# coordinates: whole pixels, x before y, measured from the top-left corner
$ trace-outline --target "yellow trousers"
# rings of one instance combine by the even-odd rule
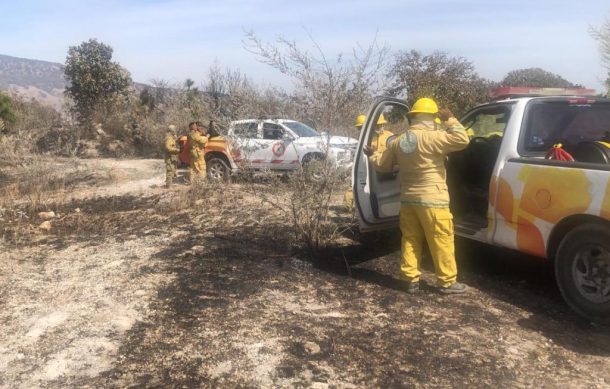
[[[166,171],[166,185],[167,187],[171,187],[173,183],[174,178],[176,171],[176,165],[174,159],[170,158],[171,157],[166,157],[165,159]]]
[[[206,165],[205,160],[203,158],[199,159],[191,160],[189,172],[191,182],[198,181],[205,181],[207,176]]]
[[[438,283],[442,287],[446,287],[455,283],[457,278],[457,267],[455,259],[453,221],[452,214],[448,208],[431,208],[423,206],[403,204],[400,209],[400,226],[402,235],[401,244],[402,257],[401,268],[402,274],[411,282],[418,282],[421,274],[420,268],[424,239],[427,243],[434,263]]]
[[[344,208],[348,211],[350,211],[354,210],[354,206],[353,191],[350,189],[344,193],[343,204]]]

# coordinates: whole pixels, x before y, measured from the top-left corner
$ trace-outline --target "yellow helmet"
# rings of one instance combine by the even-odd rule
[[[436,103],[433,99],[427,98],[419,98],[415,103],[409,112],[409,114],[423,113],[434,114],[438,113],[438,107]]]
[[[356,127],[361,128],[363,126],[366,119],[366,116],[362,114],[358,116],[355,125]]]
[[[383,114],[384,113],[380,114],[379,119],[378,117],[377,125],[381,125],[387,123],[387,122]]]

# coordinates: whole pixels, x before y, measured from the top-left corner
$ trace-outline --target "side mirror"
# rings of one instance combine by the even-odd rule
[[[287,132],[283,132],[282,136],[282,140],[287,141],[294,141],[294,137],[290,134]]]

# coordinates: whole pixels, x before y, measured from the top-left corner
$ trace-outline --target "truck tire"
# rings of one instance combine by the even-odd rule
[[[574,229],[565,236],[559,246],[555,260],[555,273],[557,283],[562,295],[570,307],[585,319],[602,324],[610,324],[610,228],[597,224],[585,224]]]
[[[324,174],[324,156],[319,154],[311,153],[304,156],[302,162],[303,171],[308,179],[315,181],[319,181],[323,178]]]
[[[230,169],[228,165],[223,158],[215,156],[206,161],[208,178],[211,180],[220,181],[228,181],[230,174]]]

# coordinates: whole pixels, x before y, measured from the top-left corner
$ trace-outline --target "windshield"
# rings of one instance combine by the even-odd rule
[[[283,122],[283,124],[289,128],[294,132],[300,137],[315,137],[320,136],[319,133],[310,127],[302,123],[298,122]]]
[[[601,102],[593,103],[572,103],[568,101],[541,101],[530,103],[527,115],[524,146],[526,151],[532,152],[545,151],[557,143],[561,143],[565,146],[572,146],[585,141],[610,141],[610,104]]]
[[[511,113],[512,105],[494,105],[480,108],[470,113],[463,119],[462,123],[468,132],[470,136],[479,137],[503,136],[507,124]]]

